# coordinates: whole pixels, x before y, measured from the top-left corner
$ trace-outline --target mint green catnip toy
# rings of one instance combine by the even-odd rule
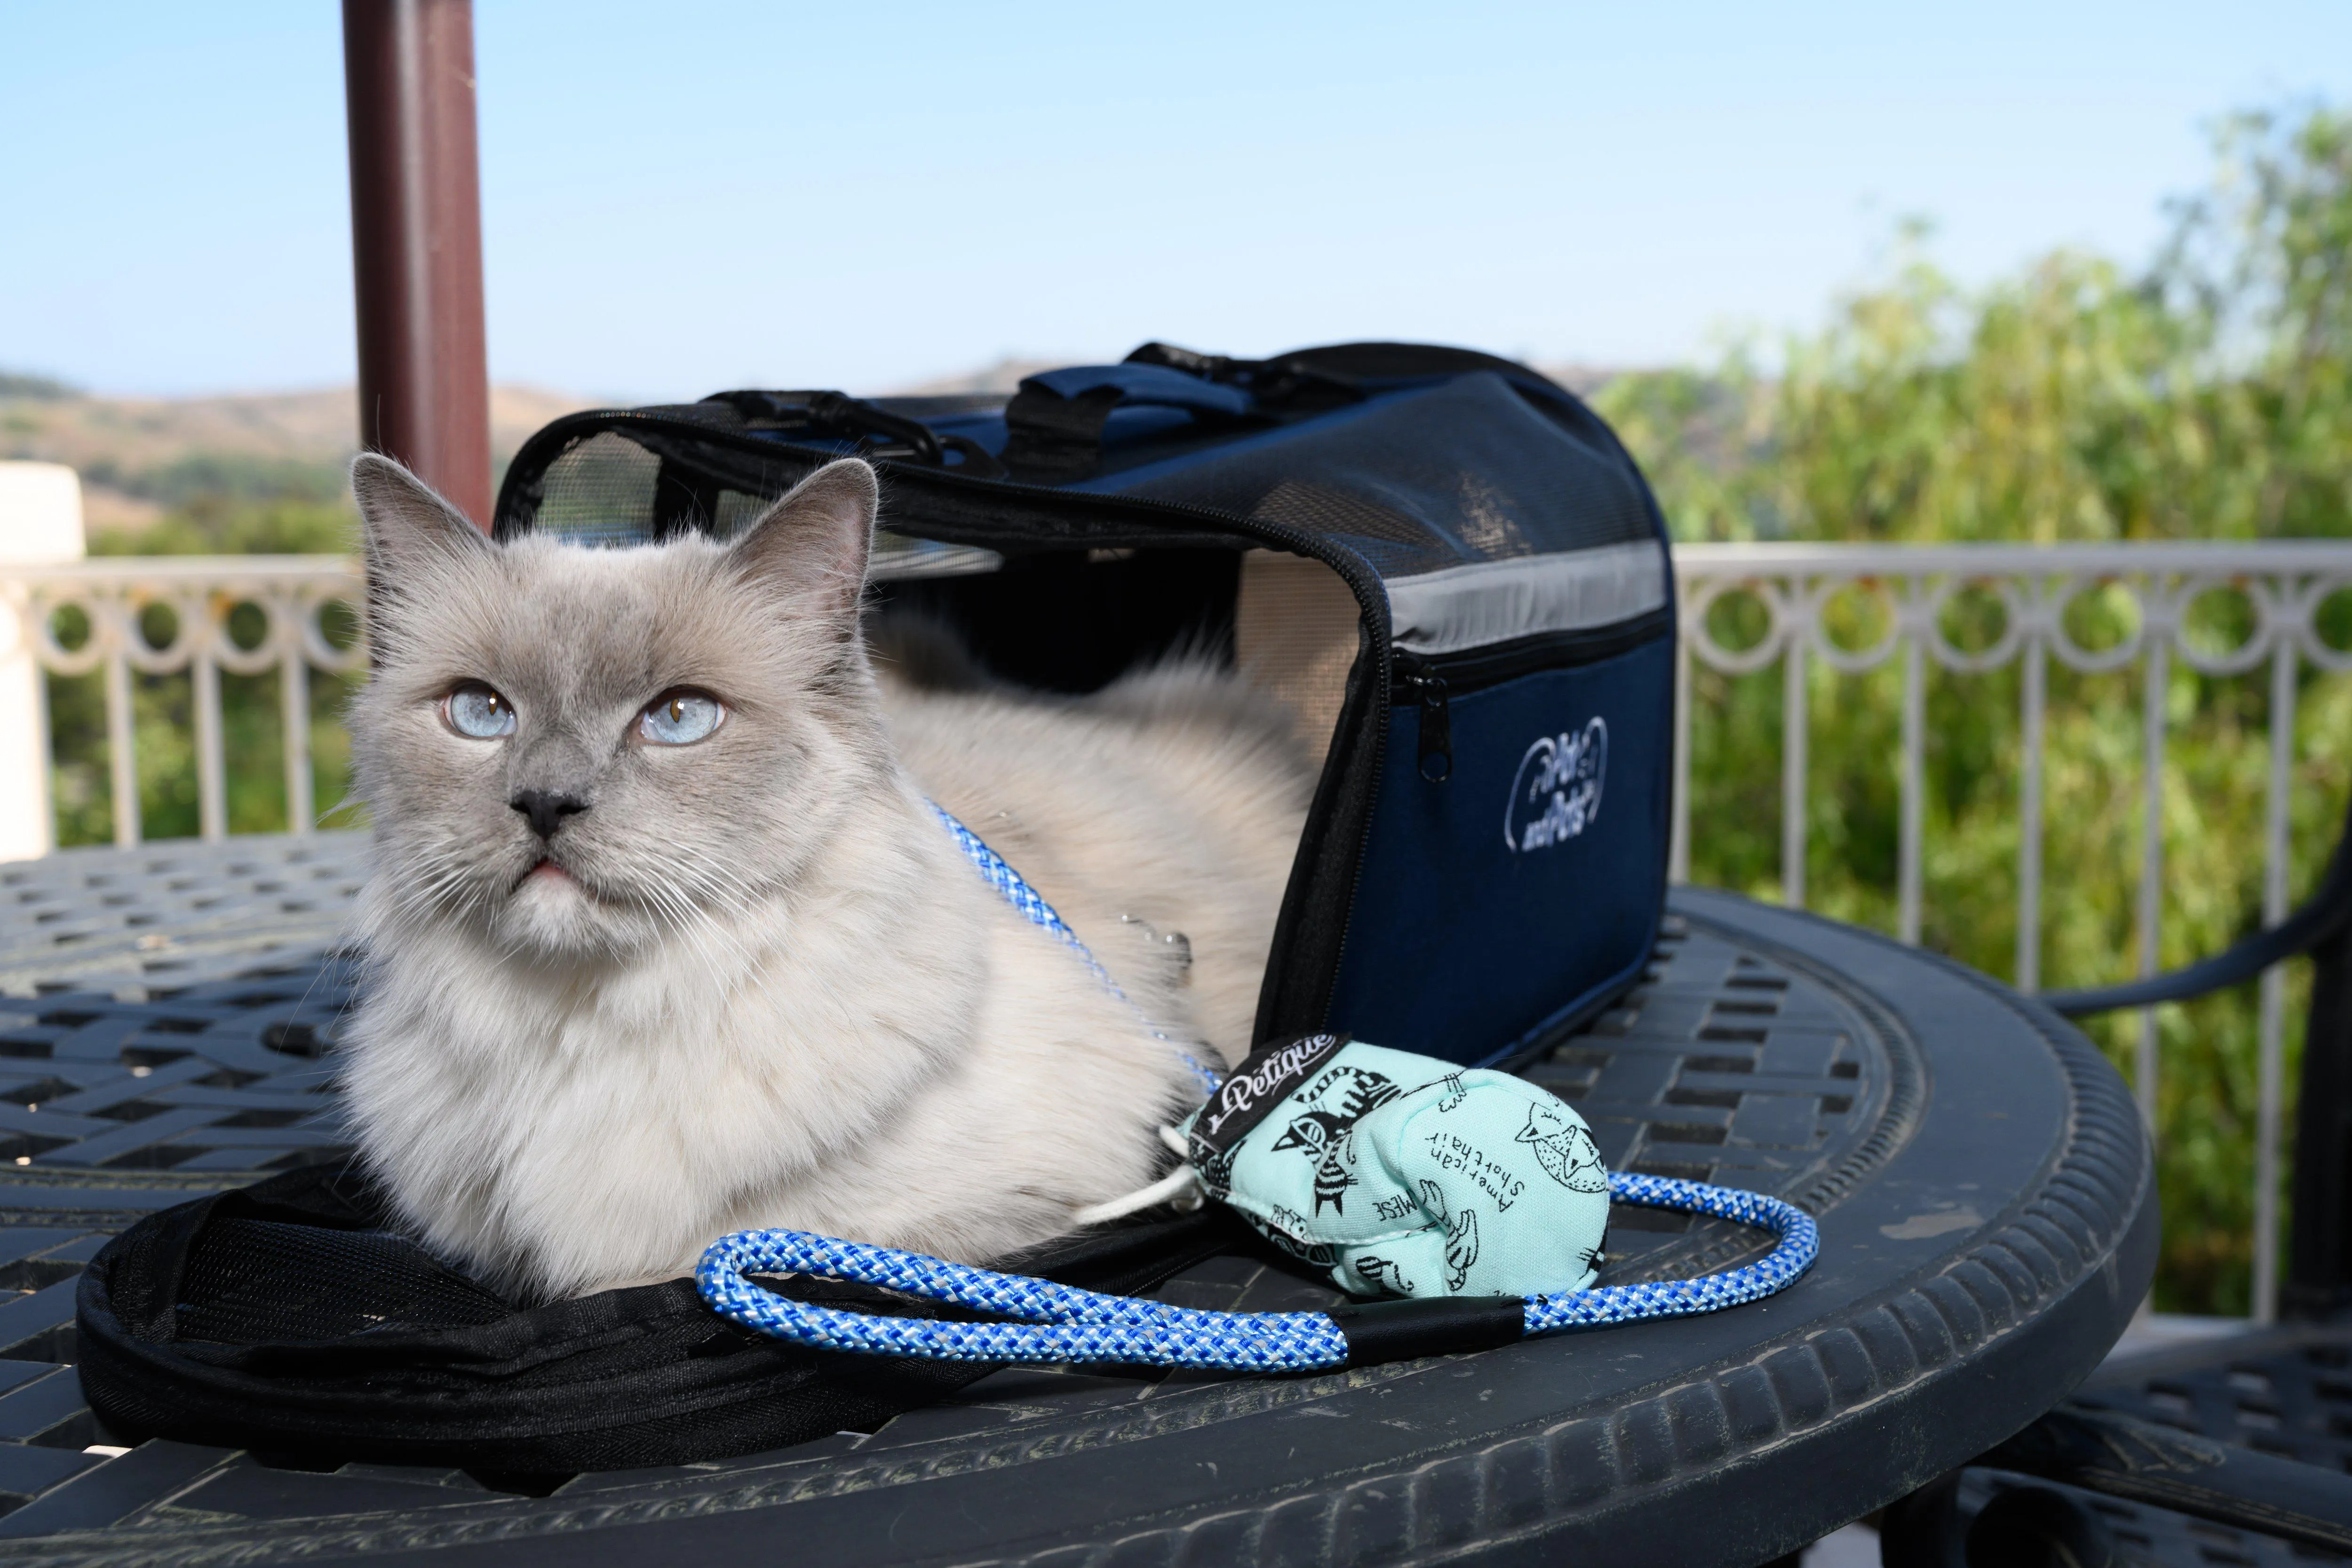
[[[1559,1098],[1518,1078],[1320,1034],[1264,1046],[1241,1064],[1181,1129],[1202,1184],[1284,1250],[1319,1268],[1349,1292],[1408,1297],[1533,1295],[1589,1288],[1603,1245],[1610,1201],[1609,1177],[1585,1121]]]

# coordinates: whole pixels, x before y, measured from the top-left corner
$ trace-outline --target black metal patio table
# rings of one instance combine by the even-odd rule
[[[19,1291],[0,1309],[0,1562],[203,1564],[359,1556],[507,1563],[666,1561],[740,1552],[746,1561],[1081,1564],[1610,1561],[1730,1565],[1766,1563],[1949,1471],[2034,1420],[2097,1365],[2146,1292],[2157,1246],[2150,1160],[2130,1098],[2098,1054],[2055,1016],[1961,967],[1848,927],[1711,892],[1677,891],[1647,976],[1622,1005],[1528,1070],[1582,1110],[1612,1166],[1748,1186],[1793,1198],[1821,1218],[1821,1261],[1785,1294],[1725,1313],[1561,1335],[1479,1353],[1277,1378],[1010,1368],[883,1426],[779,1451],[665,1470],[522,1478],[244,1453],[106,1432],[83,1407],[72,1366],[74,1277],[107,1236],[152,1210],[341,1152],[331,1043],[357,973],[333,935],[363,867],[362,836],[325,836],[69,852],[0,870],[0,1283]],[[1605,1283],[1731,1267],[1769,1241],[1723,1223],[1621,1207],[1612,1217]],[[1224,1257],[1180,1274],[1160,1294],[1189,1305],[1278,1310],[1329,1305],[1336,1294],[1251,1258]]]

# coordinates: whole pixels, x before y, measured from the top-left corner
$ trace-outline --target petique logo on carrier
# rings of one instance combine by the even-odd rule
[[[1506,844],[1512,851],[1527,853],[1559,845],[1581,835],[1596,819],[1601,797],[1608,756],[1608,733],[1605,721],[1596,716],[1580,730],[1538,739],[1528,749],[1515,776],[1505,821]]]

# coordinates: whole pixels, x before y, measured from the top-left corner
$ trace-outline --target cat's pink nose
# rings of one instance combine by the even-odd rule
[[[518,793],[509,801],[511,808],[525,815],[536,835],[543,840],[550,840],[564,818],[589,809],[587,803],[568,793],[527,789]]]

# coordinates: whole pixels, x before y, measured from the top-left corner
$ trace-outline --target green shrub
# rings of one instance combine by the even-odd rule
[[[2172,240],[2146,274],[2061,251],[1981,291],[1963,290],[1929,261],[1924,226],[1906,226],[1888,277],[1840,300],[1826,328],[1775,345],[1740,344],[1712,367],[1618,378],[1595,399],[1650,471],[1679,538],[1870,542],[2208,540],[2352,536],[2352,117],[2321,110],[2232,119],[2218,137],[2221,168],[2210,194],[2181,205]],[[2140,673],[2074,675],[2052,662],[2046,726],[2042,984],[2089,985],[2134,974],[2143,803]],[[2167,1310],[2241,1313],[2250,1305],[2257,1001],[2253,986],[2159,1014],[2158,1131],[2166,1239],[2156,1299]],[[2204,678],[2174,664],[2165,695],[2163,964],[2211,953],[2260,923],[2269,675]],[[2020,671],[1957,676],[1929,667],[1922,942],[2000,976],[2016,971]],[[1809,673],[1808,905],[1886,931],[1895,926],[1900,675],[1893,666],[1850,678],[1814,663]],[[1738,678],[1694,669],[1692,879],[1778,897],[1781,670]],[[2352,689],[2306,668],[2298,680],[2293,836],[2295,893],[2307,891],[2341,829],[2352,768]],[[2189,632],[2226,647],[2252,630],[2242,601],[2222,596],[2199,605]],[[2109,642],[2128,629],[2114,605],[2086,594],[2069,626],[2081,640]],[[2136,1016],[2095,1021],[2090,1031],[2128,1074],[2139,1024]],[[1760,607],[1737,600],[1717,605],[1717,635],[1734,643],[1761,635]],[[2338,595],[2321,618],[2331,643],[2352,643],[2352,595]],[[2305,973],[2290,969],[2289,1117]],[[1998,629],[1997,611],[1962,604],[1950,612],[1981,640]],[[1832,618],[1841,643],[1864,647],[1875,632]]]

